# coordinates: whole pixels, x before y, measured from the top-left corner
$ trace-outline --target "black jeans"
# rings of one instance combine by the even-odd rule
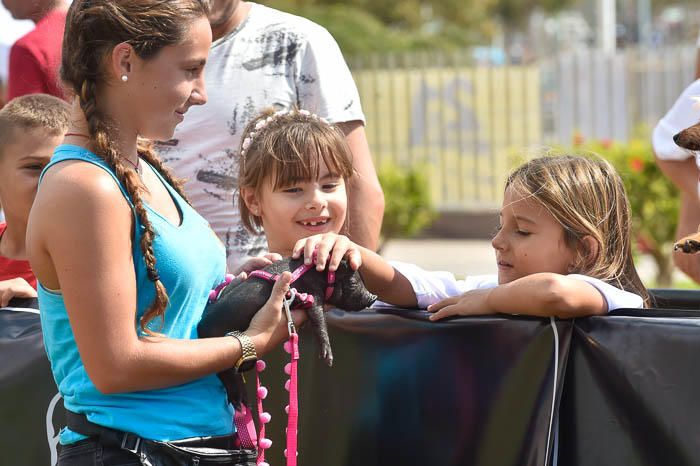
[[[58,466],[141,466],[141,462],[136,455],[132,453],[117,447],[102,446],[95,438],[88,438],[69,445],[60,446],[58,462]]]

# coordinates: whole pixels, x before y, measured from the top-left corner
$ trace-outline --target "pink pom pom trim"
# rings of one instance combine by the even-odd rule
[[[264,371],[266,367],[266,363],[262,360],[258,360],[256,363],[256,369],[259,373],[260,372]]]
[[[264,399],[266,398],[268,394],[268,390],[266,387],[262,386],[257,389],[257,394],[259,398]]]
[[[258,443],[259,447],[262,449],[269,449],[272,445],[272,441],[269,439],[265,438],[261,438]]]

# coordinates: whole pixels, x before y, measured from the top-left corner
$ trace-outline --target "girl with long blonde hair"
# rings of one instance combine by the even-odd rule
[[[326,234],[300,240],[294,247],[295,256],[317,248],[320,267],[348,256],[357,264],[367,287],[384,302],[401,306],[427,308],[431,320],[438,320],[448,316],[499,313],[568,317],[602,314],[618,308],[640,308],[648,304],[648,294],[635,269],[631,249],[631,215],[622,180],[610,163],[598,157],[566,156],[546,156],[533,159],[520,166],[507,178],[498,231],[492,241],[499,274],[468,277],[460,281],[448,272],[427,272],[412,264],[388,263],[376,254],[352,243],[347,238]]]

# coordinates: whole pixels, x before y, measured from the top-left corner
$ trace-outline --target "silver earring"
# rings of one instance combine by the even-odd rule
[[[128,80],[128,76],[125,74],[124,73],[121,77],[121,81],[123,82],[127,82]]]

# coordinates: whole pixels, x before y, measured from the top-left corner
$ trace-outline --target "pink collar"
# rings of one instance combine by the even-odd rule
[[[275,282],[279,279],[279,274],[273,274],[263,270],[255,270],[249,274],[249,277],[261,278],[270,282]],[[327,286],[325,292],[325,300],[329,300],[333,293],[336,279],[336,275],[335,272],[329,270],[327,273]],[[302,264],[292,272],[292,279],[290,283],[291,285],[304,274],[308,271],[315,267],[314,265],[308,264]],[[301,307],[310,307],[314,302],[313,296],[305,293],[297,293],[300,303],[296,306]]]

